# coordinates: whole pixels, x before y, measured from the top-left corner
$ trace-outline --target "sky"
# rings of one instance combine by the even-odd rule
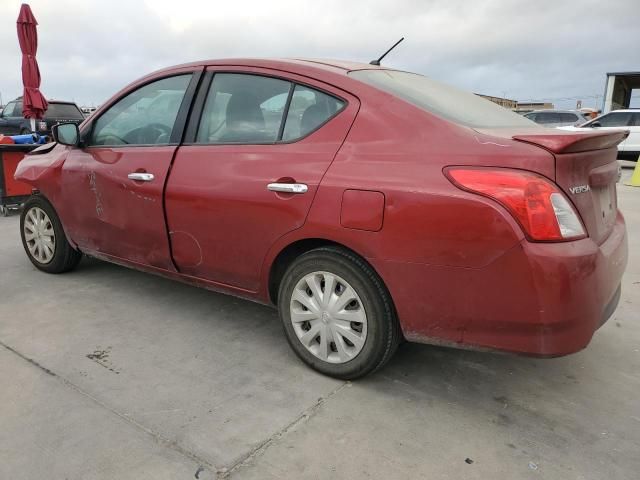
[[[42,78],[41,90],[47,98],[71,100],[87,106],[100,104],[133,80],[159,68],[196,60],[236,57],[296,57],[344,59],[367,62],[377,57],[403,35],[406,40],[383,61],[383,65],[419,73],[473,92],[525,101],[538,100],[551,101],[560,108],[575,108],[577,98],[586,106],[600,107],[607,71],[640,71],[640,0],[341,0],[262,0],[258,1],[174,0],[30,0],[30,4],[39,24],[39,62]],[[20,55],[15,25],[21,0],[0,0],[0,95],[5,102],[21,94]],[[640,106],[640,92],[634,94],[633,104]]]

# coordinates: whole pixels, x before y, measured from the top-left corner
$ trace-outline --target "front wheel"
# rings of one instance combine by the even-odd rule
[[[296,354],[307,364],[321,373],[338,378],[348,380],[364,376],[380,368],[391,358],[399,343],[401,334],[390,296],[376,272],[358,256],[344,249],[333,247],[324,247],[307,252],[294,261],[285,274],[279,290],[279,311],[287,339]]]
[[[20,221],[20,227],[23,246],[28,257],[35,267],[47,273],[61,273],[69,271],[76,267],[81,258],[82,254],[71,247],[66,238],[59,218],[52,205],[44,198],[40,196],[33,196],[25,202]]]

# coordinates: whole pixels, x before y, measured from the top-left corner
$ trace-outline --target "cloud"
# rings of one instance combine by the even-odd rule
[[[30,4],[38,20],[40,46],[38,54],[43,80],[42,91],[50,98],[72,99],[82,104],[100,104],[127,83],[155,69],[192,60],[243,56],[256,57],[318,57],[370,61],[403,35],[407,39],[383,62],[387,65],[422,73],[475,92],[521,99],[553,99],[583,96],[586,104],[595,104],[597,99],[588,96],[602,95],[606,71],[640,70],[640,51],[637,47],[637,19],[640,14],[640,2],[633,0],[606,2],[599,0],[552,1],[500,0],[469,1],[455,0],[336,1],[258,1],[214,2],[210,0],[123,0],[99,1],[77,0],[31,0]],[[14,26],[21,0],[3,0],[0,6],[0,91],[5,101],[21,93],[20,55]],[[566,108],[575,104],[575,99],[554,102]]]

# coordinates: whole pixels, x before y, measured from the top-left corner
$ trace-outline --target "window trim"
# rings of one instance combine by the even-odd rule
[[[165,75],[151,78],[134,86],[119,95],[106,105],[98,117],[92,118],[88,126],[81,131],[81,148],[85,149],[108,148],[112,149],[123,148],[156,147],[179,146],[184,136],[187,122],[193,106],[196,92],[199,86],[203,73],[204,67],[198,67],[200,68],[182,71],[172,72]],[[174,77],[185,75],[192,75],[177,113],[168,144],[143,144],[91,145],[87,144],[88,140],[92,137],[96,122],[116,104],[125,97],[146,86],[155,82]]]
[[[306,82],[273,73],[255,72],[243,70],[222,68],[213,70],[207,70],[204,75],[204,79],[200,86],[196,100],[196,104],[192,110],[186,130],[186,134],[181,146],[252,146],[275,145],[286,145],[296,143],[305,139],[313,134],[346,110],[350,103],[348,99],[343,96]],[[280,140],[269,142],[236,142],[214,143],[196,143],[197,134],[202,118],[202,114],[213,82],[217,74],[238,74],[272,78],[290,83],[290,88],[281,123],[278,137]],[[287,141],[281,140],[286,124],[286,120],[295,87],[297,86],[306,87],[340,100],[344,105],[323,122],[303,136]]]

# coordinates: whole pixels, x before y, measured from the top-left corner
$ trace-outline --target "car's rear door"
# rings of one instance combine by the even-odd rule
[[[206,73],[187,131],[187,142],[179,148],[167,183],[165,201],[173,258],[180,272],[252,291],[257,289],[262,263],[268,250],[278,238],[303,225],[319,183],[345,138],[359,108],[358,100],[347,93],[308,78],[259,68],[217,68]]]
[[[149,79],[127,91],[113,102],[83,130],[84,146],[70,150],[62,169],[61,178],[63,205],[55,207],[64,209],[65,227],[73,241],[77,243],[81,250],[98,256],[105,255],[144,265],[173,270],[163,207],[163,189],[170,166],[183,132],[188,112],[201,71],[187,69],[157,78]],[[151,109],[152,104],[165,97],[172,97],[159,109]]]

